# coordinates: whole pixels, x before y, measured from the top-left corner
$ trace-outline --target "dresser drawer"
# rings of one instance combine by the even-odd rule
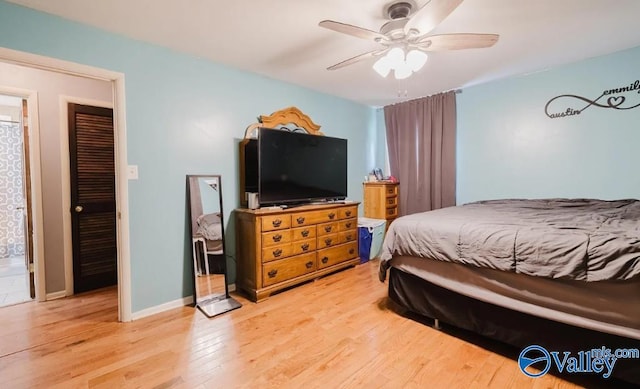
[[[338,230],[341,231],[345,231],[357,228],[357,220],[358,219],[354,218],[353,219],[349,219],[345,220],[339,222],[339,226]]]
[[[340,232],[339,235],[339,242],[341,243],[345,243],[353,241],[354,241],[358,238],[357,230],[353,229],[355,230]]]
[[[278,230],[273,232],[262,233],[262,247],[267,247],[291,242],[292,236],[291,230]]]
[[[291,226],[291,220],[290,215],[286,214],[287,215],[276,215],[266,216],[262,217],[262,221],[261,225],[262,227],[262,231],[271,231],[275,230],[286,229]]]
[[[316,250],[316,238],[311,238],[309,239],[296,241],[292,243],[292,255],[296,255],[311,252]]]
[[[328,223],[325,223],[317,225],[317,236],[320,237],[325,235],[337,233],[339,230],[339,223],[337,222],[332,222]]]
[[[358,253],[358,245],[356,241],[349,243],[330,248],[325,249],[317,251],[317,265],[318,269],[320,269],[331,266],[349,259],[357,257]]]
[[[339,240],[339,235],[340,234],[336,233],[334,234],[326,235],[317,237],[317,248],[324,248],[332,246],[334,246],[340,243]]]
[[[354,207],[348,207],[340,208],[338,211],[339,219],[346,219],[354,217],[357,215],[357,206],[352,206]]]
[[[309,253],[271,262],[263,265],[263,285],[268,286],[297,277],[309,273],[316,271],[315,253]]]
[[[397,206],[398,203],[396,194],[395,196],[387,197],[385,200],[385,206],[388,208],[393,206]]]
[[[262,263],[280,259],[291,256],[293,251],[291,242],[286,244],[282,244],[262,249]]]
[[[389,186],[385,186],[385,194],[387,197],[392,196],[394,196],[398,194],[398,185],[387,185]]]
[[[338,211],[335,209],[328,209],[326,210],[310,211],[291,214],[291,218],[292,226],[296,227],[310,225],[338,220]]]
[[[393,206],[395,207],[386,208],[385,217],[387,219],[389,219],[397,217],[398,211],[397,206]]]
[[[292,235],[292,240],[295,241],[303,239],[314,238],[316,237],[316,226],[306,226],[308,227],[303,227],[295,228],[291,229]]]

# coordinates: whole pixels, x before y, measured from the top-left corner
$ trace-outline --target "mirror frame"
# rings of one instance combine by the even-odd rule
[[[193,293],[194,305],[208,317],[210,318],[243,306],[229,295],[229,287],[227,277],[228,272],[227,263],[225,237],[223,200],[222,191],[221,175],[213,174],[201,174],[199,175],[186,175],[186,193],[188,208],[188,223],[190,255],[191,259],[191,266],[193,278]],[[197,279],[196,248],[194,238],[193,222],[191,183],[191,179],[199,179],[202,178],[216,178],[218,182],[218,193],[220,221],[220,225],[222,237],[222,263],[224,282],[224,293],[219,295],[208,295],[206,299],[198,301]],[[208,261],[208,255],[206,251],[206,243],[204,243],[203,251],[204,255],[204,261]]]

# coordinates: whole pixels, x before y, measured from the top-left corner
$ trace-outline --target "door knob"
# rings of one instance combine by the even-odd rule
[[[83,211],[83,207],[79,205],[76,205],[74,209],[76,213],[79,213]]]

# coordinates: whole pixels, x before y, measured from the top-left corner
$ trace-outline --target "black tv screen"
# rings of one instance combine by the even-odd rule
[[[278,130],[261,128],[258,137],[258,158],[259,162],[258,183],[259,201],[261,205],[269,205],[286,204],[325,200],[341,200],[347,197],[347,140],[344,139]]]

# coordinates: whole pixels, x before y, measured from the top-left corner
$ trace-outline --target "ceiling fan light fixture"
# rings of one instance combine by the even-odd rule
[[[373,68],[378,74],[384,78],[387,77],[391,70],[394,70],[395,79],[405,79],[411,76],[415,72],[421,69],[425,64],[427,60],[427,54],[419,50],[411,50],[406,56],[402,47],[395,47],[387,52],[387,54],[381,57],[374,63]]]
[[[402,48],[398,47],[394,47],[387,53],[386,57],[388,58],[391,68],[396,69],[401,66],[405,63],[405,54]]]
[[[374,63],[373,68],[381,77],[386,78],[390,72],[391,70],[391,65],[389,59],[386,57],[388,56],[384,56],[380,58]]]
[[[406,57],[406,62],[413,72],[417,72],[426,64],[428,57],[426,53],[420,50],[414,50],[409,51]]]
[[[399,80],[405,79],[411,76],[413,72],[411,68],[407,63],[403,63],[402,65],[396,68],[395,69],[395,78]]]

